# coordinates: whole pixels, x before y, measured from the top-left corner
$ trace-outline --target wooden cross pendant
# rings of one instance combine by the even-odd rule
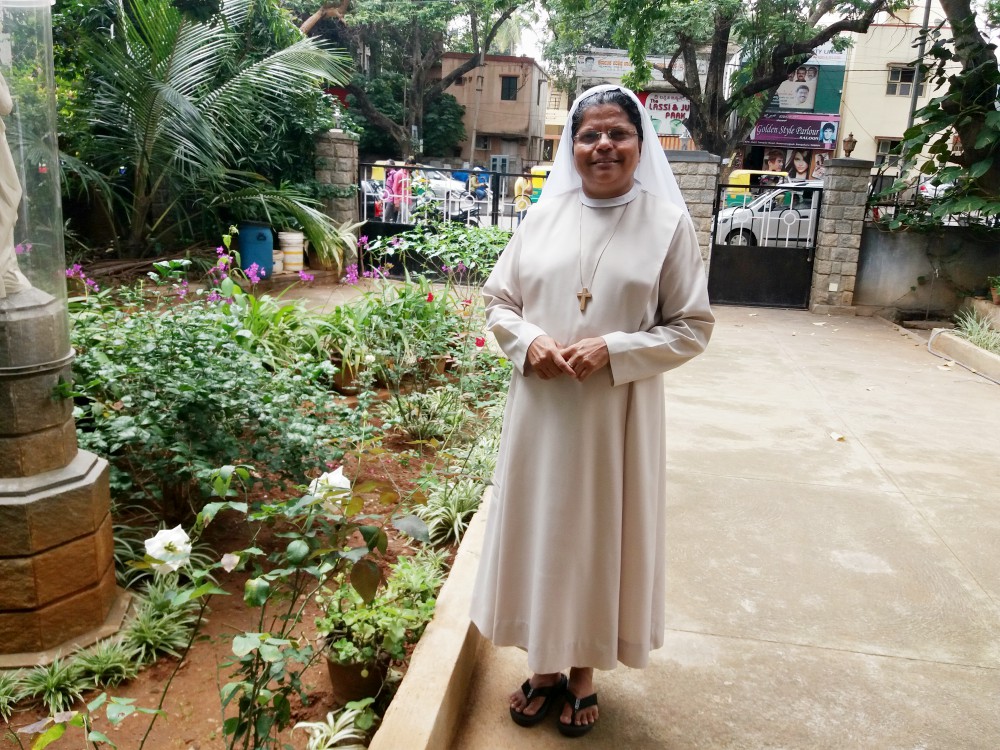
[[[582,287],[581,291],[576,294],[576,295],[580,301],[580,311],[584,312],[588,301],[592,298],[592,295],[586,287]]]

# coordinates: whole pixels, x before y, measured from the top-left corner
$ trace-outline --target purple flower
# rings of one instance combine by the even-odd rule
[[[461,260],[457,263],[456,268],[456,270],[458,274],[464,273],[467,269],[463,262]]]
[[[226,252],[224,246],[218,246],[216,250],[217,255],[221,256],[225,254]]]
[[[218,291],[212,290],[209,294],[207,298],[208,302],[217,302],[221,300],[221,296]]]
[[[258,284],[265,273],[257,263],[252,263],[246,270],[247,277],[252,284]]]
[[[352,264],[345,269],[345,283],[352,285],[356,285],[359,279],[358,272],[358,268],[357,264]],[[367,272],[364,273],[367,277]]]
[[[365,247],[368,245],[369,241],[368,237],[365,235],[363,235],[358,238],[357,243],[358,247]]]
[[[298,273],[300,280],[304,282],[312,282],[315,278],[314,274],[311,274],[301,269]]]
[[[446,265],[442,265],[441,268],[442,272],[447,274],[448,273],[449,273],[451,269]]]
[[[27,253],[32,250],[32,243],[23,243],[15,246],[15,253],[18,255],[22,255]]]
[[[401,243],[402,241],[400,237],[398,236],[394,236],[391,241],[391,243],[394,247],[398,247]]]

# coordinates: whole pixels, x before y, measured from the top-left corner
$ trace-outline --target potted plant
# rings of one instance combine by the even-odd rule
[[[987,276],[987,283],[991,293],[993,304],[1000,305],[1000,275]]]
[[[409,647],[417,642],[434,613],[437,592],[444,579],[444,555],[429,549],[410,557],[404,557],[391,568],[387,583],[377,591],[370,601],[365,600],[343,573],[334,578],[332,588],[324,587],[316,597],[322,613],[316,620],[317,633],[325,652],[335,700],[340,703],[377,695],[385,681],[391,663],[405,661]]]

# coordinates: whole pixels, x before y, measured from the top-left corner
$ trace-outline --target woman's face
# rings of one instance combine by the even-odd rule
[[[795,152],[793,160],[793,164],[795,168],[796,172],[801,173],[806,171],[807,167],[807,163],[804,156],[801,152]]]
[[[614,143],[607,135],[603,135],[596,143],[589,145],[574,140],[573,151],[575,166],[582,179],[584,193],[591,198],[609,198],[622,195],[632,188],[634,173],[638,165],[641,149],[641,143],[636,135]],[[585,109],[576,136],[589,131],[601,131],[605,133],[612,130],[636,133],[636,129],[620,106],[613,104],[601,104]]]

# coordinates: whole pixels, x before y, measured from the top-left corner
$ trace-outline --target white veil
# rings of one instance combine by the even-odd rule
[[[633,92],[621,86],[605,84],[593,87],[585,91],[574,101],[566,121],[552,168],[539,197],[539,203],[545,202],[561,194],[580,189],[582,181],[573,161],[572,118],[580,102],[591,95],[605,91],[619,90],[634,100],[642,119],[643,147],[634,177],[648,193],[667,199],[687,213],[687,207],[660,143],[650,116]]]

